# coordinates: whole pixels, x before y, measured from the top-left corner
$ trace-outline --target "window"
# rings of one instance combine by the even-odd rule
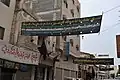
[[[50,41],[48,41],[49,46],[50,45]]]
[[[2,3],[9,7],[10,5],[10,0],[1,0]]]
[[[68,8],[68,5],[67,0],[64,0],[64,5],[65,3],[66,8]]]
[[[54,44],[51,46],[54,47]]]
[[[74,17],[74,10],[73,9],[69,10],[71,11],[72,17]]]
[[[75,78],[76,76],[76,71],[71,71],[71,77]]]
[[[38,46],[40,44],[40,40],[41,38],[42,37],[38,36],[38,42],[37,40]]]
[[[63,15],[63,20],[66,20],[67,19],[66,15]]]
[[[76,1],[72,0],[73,4],[76,3],[74,2]]]
[[[70,71],[66,69],[64,69],[64,76],[69,76]]]
[[[5,28],[0,27],[0,39],[2,39],[3,41],[4,35]]]
[[[75,7],[77,8],[78,14],[80,11],[80,6]]]
[[[70,39],[70,43],[72,47],[73,45],[73,39]]]
[[[76,50],[79,51],[79,47],[80,46],[76,45]]]

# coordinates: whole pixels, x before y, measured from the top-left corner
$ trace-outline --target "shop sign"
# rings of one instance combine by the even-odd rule
[[[114,58],[77,58],[73,60],[73,63],[78,64],[92,64],[101,65],[99,64],[106,65],[114,65]]]
[[[37,52],[35,52],[28,50],[23,49],[25,48],[20,48],[16,46],[15,46],[3,41],[4,40],[0,40],[0,58],[3,59],[4,59],[16,62],[20,63],[29,64],[38,65],[39,61],[39,55],[41,55]]]

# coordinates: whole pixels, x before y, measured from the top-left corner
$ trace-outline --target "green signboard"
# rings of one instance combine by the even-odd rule
[[[78,64],[91,64],[100,65],[98,64],[107,65],[114,65],[114,58],[76,58],[78,59],[75,59],[74,58],[73,63]]]
[[[86,34],[93,33],[97,33],[101,30],[100,29],[102,17],[102,15],[98,15],[98,16],[87,17],[83,18],[70,19],[64,20],[49,21],[33,22],[22,22],[21,30],[21,34],[23,35],[36,36],[57,36],[72,35]]]

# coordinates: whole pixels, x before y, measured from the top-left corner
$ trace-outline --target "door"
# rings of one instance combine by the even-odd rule
[[[13,74],[15,71],[15,70],[4,68],[2,68],[1,71],[1,80],[12,80],[13,78]]]

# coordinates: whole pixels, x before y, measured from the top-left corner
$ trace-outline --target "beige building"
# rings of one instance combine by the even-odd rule
[[[80,16],[80,5],[78,1],[79,0],[20,0],[10,0],[9,4],[7,0],[1,0],[0,5],[0,18],[0,40],[0,48],[4,49],[4,45],[8,45],[10,49],[8,50],[12,50],[11,52],[13,52],[13,47],[15,45],[14,50],[19,51],[18,53],[23,52],[26,56],[27,54],[31,55],[32,53],[37,55],[37,57],[36,61],[32,62],[30,58],[30,61],[29,58],[25,60],[20,58],[21,57],[16,58],[15,55],[18,56],[17,54],[13,55],[13,53],[10,53],[9,54],[9,58],[8,55],[4,55],[4,53],[1,49],[0,53],[2,53],[1,57],[0,58],[3,59],[10,61],[9,64],[11,64],[13,66],[12,64],[16,65],[20,65],[22,64],[22,70],[12,69],[13,70],[12,72],[14,73],[10,73],[11,77],[8,79],[4,77],[5,79],[6,80],[34,80],[34,77],[39,77],[39,79],[46,80],[52,80],[52,78],[55,78],[57,80],[65,80],[69,77],[70,78],[77,78],[78,70],[78,65],[72,63],[73,58],[74,58],[80,55],[79,48],[80,50],[80,37],[76,35],[77,36],[65,36],[57,37],[57,39],[56,41],[56,37],[46,37],[45,39],[45,43],[47,47],[48,52],[54,51],[53,52],[46,60],[41,59],[40,61],[40,65],[39,72],[40,72],[39,76],[35,76],[36,74],[34,71],[36,70],[34,65],[38,65],[38,60],[39,56],[37,48],[37,47],[42,45],[41,44],[43,38],[35,36],[35,37],[19,35],[21,34],[20,26],[21,28],[21,22],[26,21],[37,21],[37,19],[38,18],[39,18],[39,21],[44,20],[57,20],[66,19],[79,18]],[[65,49],[65,42],[70,42],[70,49],[68,61],[67,59],[65,55],[66,55]],[[59,54],[58,58],[59,60],[59,62],[55,62],[55,65],[53,63],[53,58]],[[0,67],[0,72],[2,72],[6,73],[2,67]],[[59,48],[58,53],[57,55],[56,53],[56,47]],[[16,10],[15,6],[19,7]],[[52,70],[53,68],[54,65],[55,67],[54,70]],[[9,62],[4,61],[6,64]],[[52,75],[54,71],[54,76],[52,76]],[[37,18],[36,18],[35,14],[36,15],[38,16]],[[21,1],[17,3],[16,1]],[[26,68],[27,66],[27,70],[26,72]],[[7,54],[8,54],[8,52],[6,52]],[[3,55],[4,57],[4,58],[2,57]],[[2,63],[3,60],[1,60]],[[24,66],[23,64],[21,63],[24,63]],[[24,68],[25,70],[25,71],[23,70]],[[33,42],[31,41],[34,40]],[[10,42],[11,44],[8,43]],[[4,68],[7,69],[9,68]]]
[[[23,42],[26,40],[25,37],[23,38],[21,38],[20,33],[20,26],[22,21],[31,21],[35,20],[35,19],[25,12],[22,8],[24,8],[24,4],[23,4],[25,0],[0,0],[0,80],[34,80],[34,72],[32,71],[36,71],[34,69],[35,65],[38,65],[39,59],[39,55],[38,51],[32,50],[29,49],[24,47],[21,45],[19,45],[18,41],[21,42]],[[31,37],[26,37],[29,41],[30,42]],[[25,39],[22,41],[21,40],[21,39]],[[36,54],[36,59],[35,57]],[[28,43],[28,41],[26,42]]]
[[[4,0],[1,0],[0,3],[0,39],[4,40],[5,41],[9,42],[10,34],[12,22],[14,12],[15,4],[15,0],[10,1],[12,2],[6,2],[8,3],[1,2]]]
[[[73,58],[78,57],[76,56],[80,56],[80,39],[79,35],[74,35],[76,36],[66,36],[56,37],[58,38],[54,37],[48,37],[45,41],[50,43],[50,48],[48,48],[48,51],[52,51],[51,50],[55,53],[56,53],[55,47],[60,48],[58,49],[62,50],[63,54],[62,55],[60,51],[59,53],[60,55],[59,57],[60,61],[55,63],[55,67],[56,67],[55,71],[55,75],[54,75],[56,80],[65,80],[69,77],[73,78],[77,78],[78,67],[77,65],[72,63]],[[78,0],[45,0],[47,1],[43,0],[34,0],[33,3],[34,12],[43,20],[47,21],[50,20],[58,20],[67,19],[80,18],[80,4]],[[66,42],[70,42],[70,46],[69,57],[68,61],[64,61],[66,60],[65,43]]]
[[[0,0],[0,61],[1,63],[4,61],[1,59],[4,59],[8,57],[3,55],[4,52],[2,52],[2,47],[3,45],[2,44],[10,42],[9,41],[11,28],[13,16],[15,5],[15,0],[13,0],[10,2],[5,2],[2,0]],[[3,64],[1,64],[0,65],[0,80],[4,80],[2,79],[5,75],[2,76],[1,74],[3,74],[4,72],[4,74],[7,72],[3,71],[3,67],[1,67]],[[11,72],[11,74],[14,74],[14,72]],[[11,80],[10,76],[9,79]],[[6,76],[7,78],[7,75]]]

